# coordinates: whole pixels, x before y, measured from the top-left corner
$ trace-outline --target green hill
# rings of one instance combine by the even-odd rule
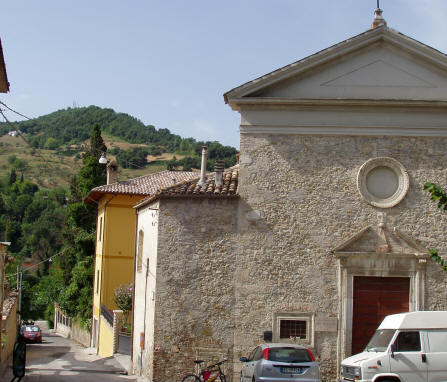
[[[34,119],[13,123],[14,128],[22,132],[22,137],[12,137],[7,134],[13,129],[6,122],[0,123],[0,176],[6,175],[13,166],[28,179],[46,188],[68,185],[70,179],[79,169],[84,146],[89,137],[92,126],[97,122],[101,128],[103,137],[108,148],[107,158],[116,157],[121,169],[120,179],[125,179],[168,168],[189,170],[200,166],[201,145],[209,146],[209,160],[207,165],[209,170],[213,168],[215,159],[224,160],[227,167],[236,164],[236,148],[228,146],[224,146],[217,142],[207,142],[197,141],[193,138],[184,138],[172,133],[167,129],[157,129],[151,125],[145,125],[137,119],[125,113],[117,113],[112,109],[90,106],[88,107],[63,109]]]

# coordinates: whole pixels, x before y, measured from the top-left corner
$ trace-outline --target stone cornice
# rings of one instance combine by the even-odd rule
[[[407,108],[424,110],[431,109],[443,109],[447,112],[447,101],[425,100],[386,100],[358,99],[302,99],[280,98],[254,98],[237,98],[232,100],[233,105],[235,110],[255,110],[259,109],[264,110],[282,109],[286,108],[299,109],[303,107],[350,107],[373,108]]]
[[[418,137],[447,137],[447,127],[435,127],[427,126],[416,128],[404,126],[356,126],[324,125],[292,126],[278,127],[279,126],[251,125],[240,125],[240,134],[254,134],[281,135],[285,134],[296,135],[333,135],[356,136],[395,136]]]

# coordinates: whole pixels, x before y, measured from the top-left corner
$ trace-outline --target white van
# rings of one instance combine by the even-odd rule
[[[378,328],[363,352],[352,356],[342,361],[341,366],[341,382],[351,381],[394,382],[447,382],[447,311],[420,311],[391,315],[386,317]]]

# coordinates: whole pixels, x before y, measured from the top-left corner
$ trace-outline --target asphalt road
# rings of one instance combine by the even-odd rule
[[[27,351],[26,374],[22,381],[26,382],[94,382],[108,381],[112,382],[127,381],[136,381],[136,377],[122,375],[123,369],[121,365],[112,357],[108,358],[102,358],[94,354],[91,349],[86,349],[67,339],[61,337],[57,335],[46,332],[45,331],[42,344],[27,344]],[[0,376],[0,380],[7,382],[11,381],[12,375],[9,371],[6,375]]]

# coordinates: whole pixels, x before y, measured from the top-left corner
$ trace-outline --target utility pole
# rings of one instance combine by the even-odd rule
[[[21,267],[22,266],[17,266],[17,281],[18,301],[18,323],[20,327],[21,321],[21,310],[22,290],[22,279],[23,273]]]

